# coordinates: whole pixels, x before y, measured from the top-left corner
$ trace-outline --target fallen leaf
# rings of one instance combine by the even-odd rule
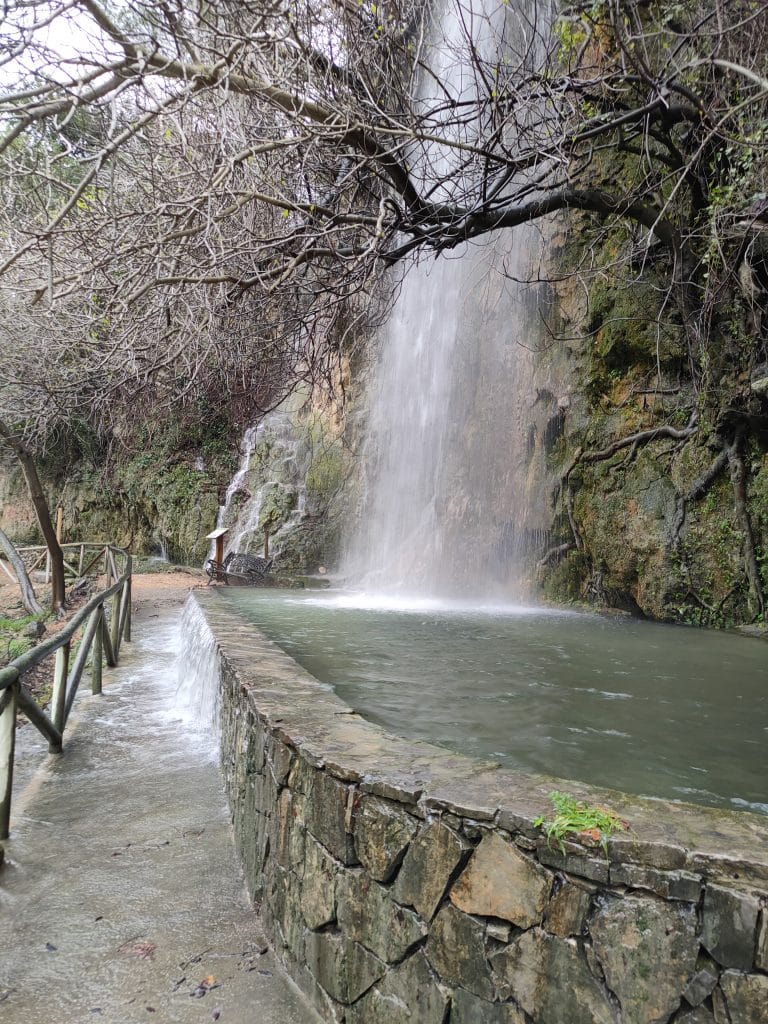
[[[213,975],[210,975],[205,977],[191,993],[191,996],[197,998],[202,998],[211,990],[220,987]]]
[[[591,839],[596,843],[601,840],[601,834],[600,830],[596,828],[585,829],[578,832],[577,836]]]

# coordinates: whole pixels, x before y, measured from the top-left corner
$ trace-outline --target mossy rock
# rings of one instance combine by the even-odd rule
[[[636,283],[622,287],[599,278],[590,290],[590,316],[588,328],[593,335],[593,360],[598,367],[608,372],[653,366],[659,363],[668,370],[677,368],[685,354],[680,329],[659,321],[660,293],[648,283]]]
[[[572,550],[555,565],[548,567],[542,578],[541,584],[543,596],[546,600],[556,604],[571,604],[583,601],[585,582],[589,577],[591,566],[588,555],[582,551]]]
[[[677,543],[673,534],[677,516],[678,498],[713,460],[713,450],[707,446],[689,443],[669,462],[659,458],[660,446],[649,445],[622,469],[623,451],[610,461],[578,467],[570,477],[575,489],[575,514],[585,546],[584,551],[572,551],[557,565],[548,567],[544,575],[544,593],[549,599],[561,601],[589,600],[640,613],[654,619],[712,626],[728,626],[749,620],[748,593],[744,572],[743,539],[735,512],[732,486],[727,472],[723,472],[701,499],[689,503]],[[765,474],[763,461],[753,465],[750,501],[761,566],[765,572]],[[564,537],[568,535],[563,522],[559,523]]]
[[[753,472],[749,489],[749,501],[753,527],[755,534],[758,562],[764,587],[768,593],[768,454],[762,453],[755,453],[752,465]]]
[[[296,489],[276,483],[267,488],[263,495],[258,520],[259,529],[269,528],[270,532],[274,532],[284,525],[297,505],[298,497]]]

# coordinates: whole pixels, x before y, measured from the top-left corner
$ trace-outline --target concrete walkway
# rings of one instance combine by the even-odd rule
[[[207,743],[179,719],[173,705],[180,610],[177,606],[135,623],[133,644],[124,646],[120,668],[104,673],[104,697],[81,696],[75,704],[75,722],[61,757],[37,756],[38,767],[15,795],[12,834],[0,874],[0,1020],[19,1024],[57,1024],[220,1021],[224,1024],[313,1024],[318,1020],[276,964],[247,900],[232,844],[229,818],[214,754]]]

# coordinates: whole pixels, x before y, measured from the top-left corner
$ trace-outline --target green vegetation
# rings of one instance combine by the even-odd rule
[[[0,664],[4,664],[13,660],[30,650],[34,645],[34,640],[24,634],[27,627],[33,623],[47,619],[47,613],[40,615],[27,615],[16,618],[10,617],[0,617]]]
[[[554,818],[548,822],[543,815],[534,820],[534,826],[544,828],[549,844],[555,842],[564,850],[564,840],[568,834],[586,834],[599,842],[607,855],[607,841],[615,833],[625,831],[629,826],[616,813],[606,808],[591,806],[584,802],[576,800],[572,795],[553,790],[549,795],[555,812]]]
[[[314,421],[307,424],[305,441],[310,454],[310,464],[306,476],[307,493],[312,496],[318,504],[328,504],[344,484],[345,476],[345,466],[341,444],[326,433],[323,422]]]

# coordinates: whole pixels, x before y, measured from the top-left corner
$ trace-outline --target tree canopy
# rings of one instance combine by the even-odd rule
[[[382,296],[380,271],[418,253],[437,252],[559,210],[583,210],[608,225],[626,224],[642,257],[662,251],[669,265],[668,280],[692,338],[699,338],[724,279],[736,272],[762,223],[768,95],[767,7],[747,0],[569,2],[557,10],[533,1],[457,3],[458,17],[441,30],[442,5],[415,0],[277,0],[273,2],[148,0],[11,0],[1,33],[0,176],[3,182],[0,275],[4,307],[3,416],[42,425],[67,401],[102,410],[128,387],[179,396],[224,387],[267,405],[294,380],[332,381],[341,351]]]

